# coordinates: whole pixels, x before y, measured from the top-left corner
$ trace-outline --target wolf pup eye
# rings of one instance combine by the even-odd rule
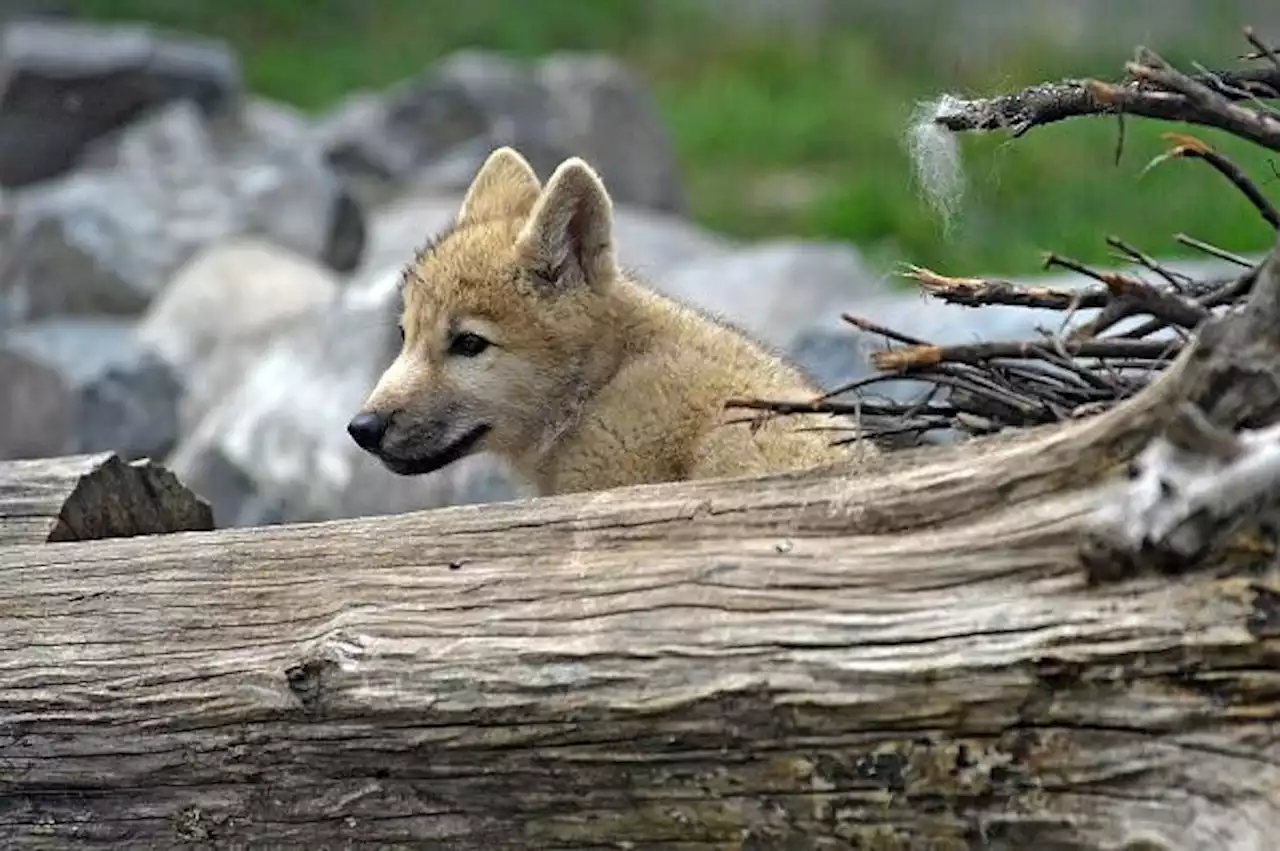
[[[465,357],[476,357],[490,346],[490,341],[474,333],[468,332],[462,332],[452,338],[449,348],[449,354]]]

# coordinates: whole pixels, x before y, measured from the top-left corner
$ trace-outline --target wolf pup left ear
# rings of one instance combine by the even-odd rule
[[[606,285],[618,274],[612,236],[612,203],[603,183],[595,171],[581,159],[574,157],[563,162],[555,171],[534,206],[517,244],[527,265],[549,288],[563,289],[586,284],[594,288]]]
[[[526,215],[538,198],[541,186],[534,170],[525,158],[513,148],[504,146],[493,151],[479,169],[466,194],[457,217],[459,223],[495,218],[522,217]]]

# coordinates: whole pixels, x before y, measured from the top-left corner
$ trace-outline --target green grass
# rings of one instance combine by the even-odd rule
[[[977,72],[925,66],[866,29],[829,31],[819,41],[736,33],[709,26],[675,0],[120,0],[75,0],[71,5],[92,18],[145,20],[229,39],[241,52],[249,85],[259,93],[320,111],[356,88],[381,87],[418,72],[455,48],[487,48],[530,57],[554,49],[596,49],[620,55],[640,71],[652,86],[675,142],[696,219],[715,229],[742,236],[794,235],[852,241],[883,268],[903,259],[951,273],[1024,273],[1038,268],[1043,252],[1053,250],[1092,263],[1110,259],[1103,237],[1114,233],[1158,255],[1187,254],[1171,238],[1179,230],[1236,251],[1258,251],[1270,244],[1271,232],[1242,197],[1202,163],[1176,160],[1140,178],[1144,164],[1165,148],[1161,132],[1190,132],[1231,154],[1274,196],[1279,167],[1259,149],[1210,131],[1135,120],[1127,121],[1123,159],[1115,164],[1116,122],[1087,119],[1041,128],[1014,142],[995,136],[963,138],[968,190],[954,227],[947,231],[918,194],[902,139],[915,104],[947,91],[981,95],[1060,76],[1114,76],[1129,54],[1065,59],[1031,47]],[[1215,53],[1228,60],[1239,45],[1224,40]]]

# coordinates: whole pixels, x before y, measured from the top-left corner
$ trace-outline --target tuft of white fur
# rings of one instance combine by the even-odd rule
[[[932,101],[918,103],[910,121],[906,142],[915,173],[917,183],[927,202],[942,219],[945,230],[949,230],[952,220],[958,211],[965,191],[965,178],[957,134],[948,129],[938,121],[939,117],[956,111],[965,102],[953,95],[944,95]]]

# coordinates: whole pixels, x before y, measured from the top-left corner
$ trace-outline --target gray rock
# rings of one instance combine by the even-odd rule
[[[487,155],[500,144],[518,147],[544,179],[561,161],[575,155],[588,159],[601,173],[618,203],[666,212],[684,213],[686,206],[670,141],[652,98],[639,78],[616,60],[602,55],[558,53],[531,64],[482,51],[459,51],[418,77],[404,82],[382,95],[359,92],[320,122],[318,136],[333,162],[348,172],[395,185],[411,180],[417,193],[451,194],[464,190]]]
[[[554,137],[562,147],[594,164],[617,200],[632,206],[683,215],[687,208],[673,146],[655,102],[640,77],[614,58],[599,54],[556,53],[543,58],[537,67],[538,80],[551,95],[554,112],[551,121]]]
[[[60,454],[71,428],[72,406],[57,370],[44,362],[7,350],[0,336],[0,459],[21,459],[54,456]]]
[[[402,83],[383,94],[357,91],[316,123],[316,139],[333,165],[356,180],[371,193],[402,182],[410,175],[448,152],[453,146],[487,134],[489,119],[466,91],[446,79],[425,75]]]
[[[816,328],[841,327],[840,313],[855,311],[861,303],[891,291],[881,275],[870,269],[855,248],[845,244],[789,239],[779,239],[757,243],[728,252],[709,255],[679,266],[669,274],[653,275],[648,282],[657,289],[730,322],[770,346],[780,349],[790,348],[797,336]]]
[[[354,267],[363,251],[365,229],[363,214],[316,149],[244,145],[222,155],[203,117],[191,102],[181,101],[158,110],[120,134],[96,143],[88,167],[65,178],[13,192],[0,221],[0,254],[7,272],[0,284],[0,323],[12,323],[61,314],[100,313],[137,315],[200,248],[237,234],[256,234],[344,272]]]
[[[68,0],[0,0],[0,21],[7,22],[18,19],[35,19],[64,18],[72,13]]]
[[[125,125],[153,106],[178,100],[190,101],[206,111],[215,110],[242,87],[239,58],[221,42],[160,32],[141,25],[102,25],[60,20],[22,18],[9,22],[0,36],[0,185],[17,186],[47,179],[67,171],[88,142]]]
[[[180,384],[166,365],[137,342],[130,322],[104,317],[45,321],[9,330],[0,339],[7,364],[0,382],[0,409],[14,412],[25,420],[0,428],[13,442],[0,445],[0,451],[9,457],[19,457],[13,453],[53,455],[115,451],[127,460],[164,457],[177,440]],[[22,411],[32,402],[29,376],[39,374],[45,386],[36,395],[36,405],[45,413],[37,423]],[[26,429],[38,429],[36,433],[16,433]]]
[[[181,419],[184,424],[195,423],[243,370],[264,342],[293,321],[333,302],[338,293],[338,278],[318,263],[255,237],[240,237],[204,248],[181,268],[164,292],[152,303],[138,325],[137,336],[180,375],[185,388]]]
[[[288,152],[307,147],[316,148],[314,124],[305,114],[291,105],[252,95],[244,95],[237,99],[234,106],[219,111],[206,118],[215,149],[224,157],[234,157],[246,150],[250,151],[267,149]]]

